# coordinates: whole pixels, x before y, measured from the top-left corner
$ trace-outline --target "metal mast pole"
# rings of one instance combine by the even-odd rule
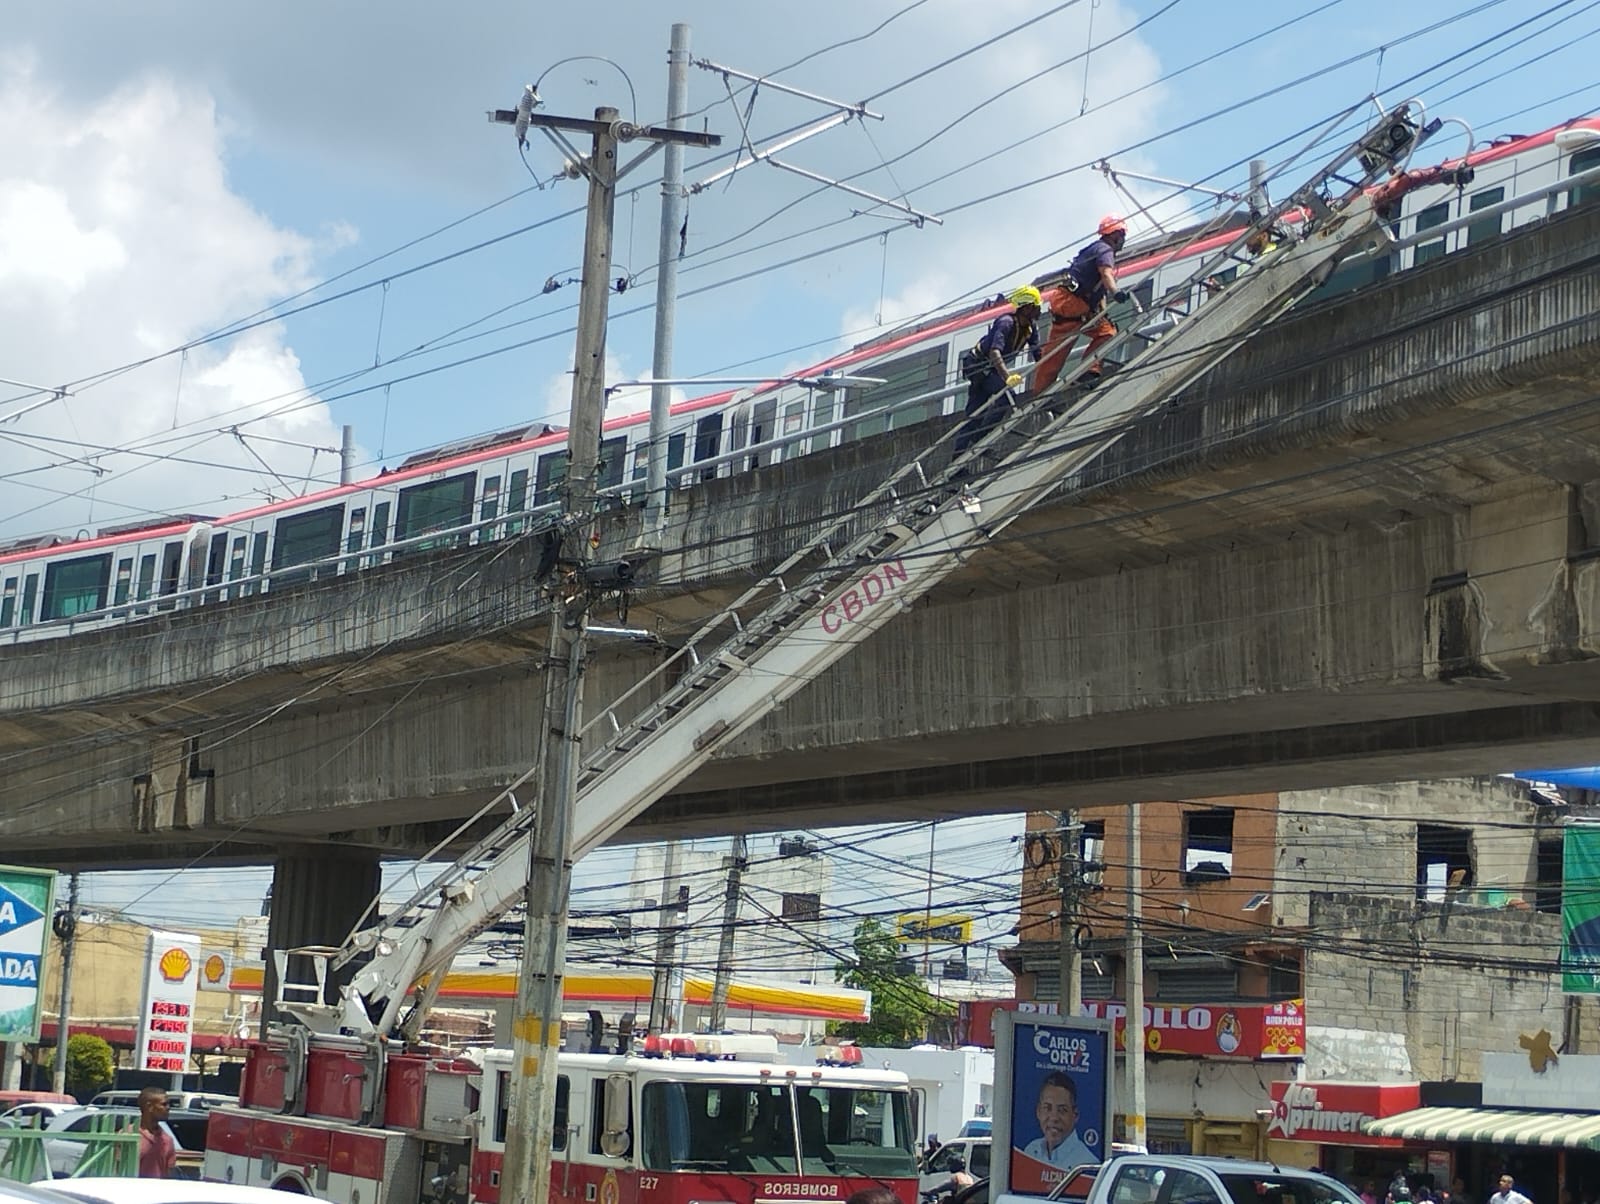
[[[675,959],[678,927],[678,893],[677,876],[678,842],[672,839],[665,847],[662,886],[657,921],[657,948],[648,1028],[651,1033],[660,1033],[668,1027],[670,1022],[671,983]]]
[[[76,936],[76,927],[79,899],[80,875],[75,872],[70,875],[69,895],[66,924],[68,931],[62,938],[62,967],[58,1006],[57,1040],[52,1075],[52,1090],[58,1093],[65,1093],[66,1066],[72,1001],[72,981]]]
[[[714,979],[709,1024],[709,1031],[720,1032],[725,1027],[727,1002],[734,954],[734,943],[741,893],[743,871],[747,863],[747,845],[744,835],[738,835],[733,838],[725,896],[725,903],[717,965]]]
[[[599,445],[604,405],[604,363],[617,166],[616,109],[596,109],[592,154],[588,163],[589,192],[568,445],[568,471],[561,490],[564,512],[573,528],[569,539],[580,587],[551,607],[538,818],[531,848],[526,895],[524,950],[512,1027],[514,1051],[507,1136],[502,1175],[502,1198],[509,1204],[544,1204],[549,1194],[566,927],[571,875],[571,821],[578,764],[586,626],[586,592],[581,586],[582,571],[590,555],[590,531],[595,513]]]
[[[1140,1146],[1146,1145],[1145,1096],[1144,959],[1142,924],[1142,903],[1143,881],[1140,822],[1137,805],[1129,803],[1127,824],[1127,931],[1125,976],[1127,981],[1127,1015],[1125,1023],[1126,1070],[1128,1082],[1128,1101],[1125,1108],[1126,1142]]]
[[[669,141],[664,145],[652,377],[656,381],[668,381],[672,376],[678,268],[679,234],[684,222],[685,203],[682,182],[684,149],[681,144]],[[660,383],[652,385],[647,470],[647,512],[643,531],[646,543],[651,540],[665,520],[669,412],[672,386]],[[668,79],[667,128],[682,131],[688,103],[688,71],[690,64],[690,27],[682,23],[672,25]]]
[[[356,463],[356,448],[353,425],[345,424],[342,428],[342,435],[340,453],[340,485],[346,485],[353,483]]]
[[[1062,1016],[1075,1017],[1082,1012],[1082,954],[1076,939],[1079,898],[1082,881],[1082,828],[1076,809],[1066,809],[1059,813],[1060,841],[1058,861],[1059,915],[1059,970],[1060,976],[1059,1005]]]

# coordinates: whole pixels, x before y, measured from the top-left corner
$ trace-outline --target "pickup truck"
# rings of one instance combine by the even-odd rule
[[[1057,1185],[1049,1199],[1087,1204],[1360,1204],[1358,1197],[1338,1181],[1316,1172],[1228,1158],[1170,1155],[1132,1155],[1115,1157],[1098,1168],[1078,1168]],[[999,1197],[995,1204],[1037,1204],[1039,1197],[1008,1194]],[[989,1204],[986,1192],[981,1198],[970,1198],[962,1204]]]

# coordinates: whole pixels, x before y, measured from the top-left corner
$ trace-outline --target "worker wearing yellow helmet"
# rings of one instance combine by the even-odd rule
[[[1010,393],[1021,385],[1022,377],[1011,368],[1015,359],[1025,346],[1035,363],[1040,356],[1038,324],[1042,309],[1042,293],[1033,285],[1023,285],[1013,290],[1002,299],[1010,308],[996,316],[982,338],[960,357],[960,367],[969,384],[965,411],[967,419],[957,437],[955,449],[959,455],[1000,422],[1011,405]]]
[[[1052,317],[1052,325],[1035,378],[1035,391],[1041,391],[1054,382],[1064,366],[1070,347],[1081,332],[1090,338],[1082,357],[1088,359],[1118,332],[1115,326],[1105,315],[1105,307],[1111,300],[1125,302],[1129,295],[1119,288],[1116,275],[1116,257],[1126,242],[1127,226],[1119,215],[1107,215],[1099,222],[1096,239],[1081,249],[1063,275],[1061,286],[1049,288],[1045,295]],[[1094,383],[1102,368],[1097,361],[1086,376],[1086,383]]]

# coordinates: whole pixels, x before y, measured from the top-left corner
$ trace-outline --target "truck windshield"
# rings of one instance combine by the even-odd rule
[[[875,1177],[914,1177],[915,1169],[907,1093],[806,1085],[796,1095],[787,1084],[698,1081],[650,1081],[643,1086],[641,1109],[641,1153],[644,1169],[718,1171],[738,1173],[796,1174],[802,1171],[795,1124],[798,1115],[805,1175],[863,1175]]]

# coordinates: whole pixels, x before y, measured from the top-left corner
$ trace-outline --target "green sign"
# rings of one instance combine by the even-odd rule
[[[0,865],[0,1042],[32,1042],[38,1039],[41,1020],[40,994],[43,986],[44,961],[53,910],[55,871]]]
[[[1600,995],[1600,825],[1568,825],[1564,831],[1562,910],[1563,940],[1561,962],[1564,992]]]

